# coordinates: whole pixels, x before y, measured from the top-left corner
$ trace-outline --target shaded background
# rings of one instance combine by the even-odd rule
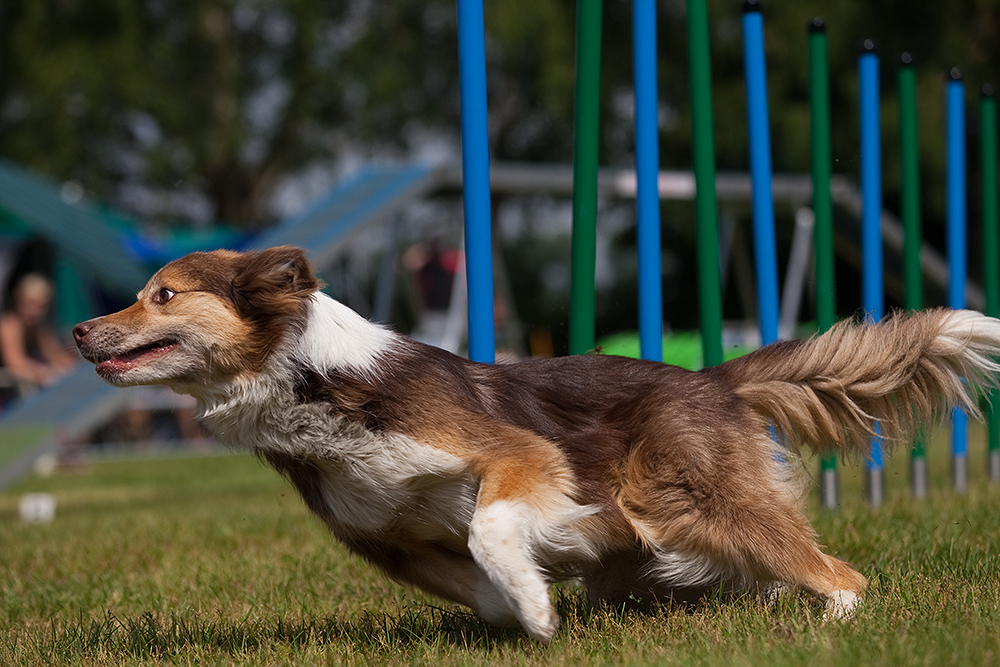
[[[257,230],[296,210],[343,175],[370,159],[458,162],[460,141],[455,2],[248,0],[212,3],[188,0],[4,0],[0,5],[0,156],[37,170],[133,216],[150,233],[218,225]],[[1000,5],[990,1],[808,0],[764,5],[774,168],[779,172],[809,171],[806,22],[817,14],[827,19],[830,49],[834,172],[855,176],[858,168],[857,48],[863,38],[876,39],[882,60],[884,205],[897,213],[899,181],[895,63],[903,49],[915,54],[918,81],[924,238],[943,249],[944,185],[944,85],[946,69],[958,65],[965,76],[968,99],[970,276],[979,277],[977,91],[996,74]],[[566,164],[571,161],[575,2],[552,0],[507,0],[486,6],[491,158]],[[521,336],[539,328],[551,333],[555,353],[564,351],[568,294],[569,210],[564,200],[537,196],[495,199],[497,244],[510,281],[509,308],[523,324]],[[718,169],[745,172],[748,159],[739,1],[709,1]],[[630,2],[604,1],[600,164],[630,167],[633,157]],[[661,162],[663,169],[689,169],[691,158],[684,1],[658,2]],[[599,216],[598,335],[636,327],[634,212],[629,202],[603,201]],[[697,327],[694,281],[694,209],[688,201],[663,204],[664,316],[672,329]],[[461,218],[458,197],[444,197],[415,206],[405,221],[407,240],[458,244]],[[840,313],[848,315],[857,309],[860,292],[855,265],[841,261],[837,268]],[[351,263],[363,290],[372,290],[380,247],[376,230],[364,246],[370,260]],[[791,236],[793,211],[778,208],[779,259],[783,266]],[[745,317],[730,276],[726,287],[725,318]],[[391,316],[395,326],[407,331],[415,317],[402,299]],[[750,207],[733,206],[723,214],[747,224]]]

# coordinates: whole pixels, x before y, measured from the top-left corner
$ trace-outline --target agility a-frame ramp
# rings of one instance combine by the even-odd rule
[[[289,217],[246,243],[242,249],[257,249],[279,245],[297,245],[306,249],[314,263],[321,266],[331,261],[354,230],[383,220],[413,200],[427,194],[439,185],[440,171],[425,165],[409,164],[398,166],[368,166],[337,184],[298,214]],[[56,384],[14,403],[0,414],[0,490],[26,474],[40,457],[83,437],[135,402],[146,388],[117,389],[102,382],[89,364],[80,364],[71,374]],[[17,169],[0,165],[0,206],[8,206],[8,198],[18,207],[13,209],[17,215],[43,215],[57,238],[65,231],[67,238],[81,236],[79,243],[90,243],[87,230],[94,226],[96,213],[85,204],[68,204],[59,197],[57,185],[50,184],[47,188]],[[99,267],[92,267],[104,279],[127,285],[132,295],[148,280],[148,270],[138,270],[119,240],[102,228],[90,235],[96,241],[98,233],[108,260]],[[45,206],[40,208],[33,200],[43,199]]]
[[[148,278],[148,271],[144,265],[129,253],[119,232],[95,206],[83,200],[75,202],[64,197],[59,185],[8,161],[0,160],[0,211],[22,222],[31,233],[44,238],[60,253],[96,280],[107,291],[121,297],[134,296]]]

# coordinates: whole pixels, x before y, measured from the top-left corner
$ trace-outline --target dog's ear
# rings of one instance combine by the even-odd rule
[[[311,293],[319,287],[303,250],[292,246],[280,246],[243,255],[241,265],[236,277],[237,289],[245,289],[253,286],[255,291],[263,290],[276,292]]]
[[[269,310],[287,305],[289,299],[304,299],[321,287],[320,283],[313,275],[311,268],[303,250],[292,246],[282,246],[245,254],[240,257],[232,285],[234,292],[234,303],[258,309]]]

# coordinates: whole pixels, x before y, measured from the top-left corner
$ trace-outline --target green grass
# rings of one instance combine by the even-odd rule
[[[443,663],[461,665],[609,664],[614,665],[1000,665],[1000,491],[983,480],[981,433],[974,431],[971,492],[958,497],[947,490],[947,445],[940,436],[932,448],[933,496],[924,503],[910,502],[905,486],[906,457],[896,457],[888,473],[889,501],[875,513],[860,500],[861,472],[852,468],[843,472],[844,504],[836,513],[810,509],[828,550],[852,562],[872,580],[869,594],[851,622],[823,624],[821,605],[802,595],[787,595],[768,608],[748,598],[732,601],[710,598],[691,610],[665,608],[648,615],[589,610],[580,591],[568,585],[554,592],[564,623],[551,646],[537,645],[515,629],[492,629],[467,611],[390,582],[338,546],[279,477],[247,456],[225,456],[95,464],[89,468],[26,481],[0,497],[0,665],[347,665]],[[18,496],[31,491],[53,492],[58,502],[57,519],[49,524],[24,524],[17,519]]]
[[[0,469],[19,459],[51,436],[53,428],[44,426],[29,426],[25,427],[4,428],[0,433],[3,443],[0,447]]]

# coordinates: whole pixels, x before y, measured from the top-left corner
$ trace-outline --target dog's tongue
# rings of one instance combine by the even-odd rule
[[[163,342],[129,351],[111,358],[98,364],[97,368],[101,371],[120,372],[129,370],[143,362],[163,356],[178,346],[176,343],[164,341]]]

